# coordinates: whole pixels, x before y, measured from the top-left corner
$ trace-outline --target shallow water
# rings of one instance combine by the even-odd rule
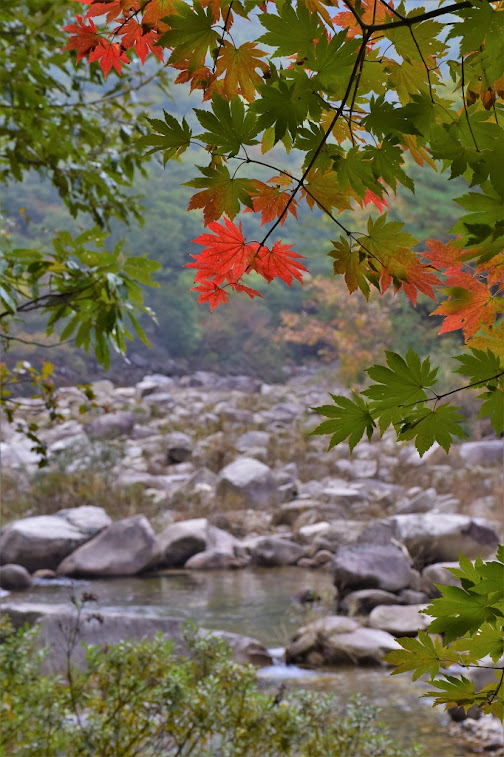
[[[332,592],[331,578],[327,574],[294,568],[204,572],[171,571],[162,575],[145,578],[123,578],[90,581],[62,579],[37,581],[27,593],[9,596],[9,600],[70,604],[72,592],[78,598],[83,591],[93,592],[98,598],[99,609],[103,610],[185,617],[206,628],[227,630],[257,638],[279,657],[293,632],[315,615],[317,609],[300,607],[292,598],[300,589],[309,588],[317,590],[324,602],[323,614],[330,612]],[[354,694],[362,694],[382,709],[381,717],[392,729],[398,740],[405,745],[417,741],[423,744],[429,757],[466,757],[472,752],[446,733],[447,716],[431,707],[427,700],[419,700],[420,686],[412,684],[406,676],[391,677],[387,669],[346,667],[325,671],[309,671],[293,666],[285,666],[279,658],[278,663],[259,672],[261,685],[276,687],[282,682],[290,689],[297,687],[335,693],[342,705]]]

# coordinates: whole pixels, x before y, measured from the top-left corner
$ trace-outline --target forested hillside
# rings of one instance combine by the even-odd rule
[[[443,341],[434,338],[439,328],[439,319],[429,319],[421,296],[416,310],[400,295],[390,308],[390,298],[374,299],[370,309],[358,291],[349,300],[344,283],[331,277],[332,262],[329,256],[330,220],[322,214],[299,210],[297,224],[294,220],[285,227],[284,236],[286,243],[295,240],[299,252],[310,257],[312,275],[304,286],[297,284],[290,288],[279,282],[256,284],[260,290],[269,289],[265,299],[236,298],[223,313],[217,311],[211,315],[196,306],[196,296],[190,291],[192,274],[183,268],[194,249],[192,241],[201,231],[200,211],[186,212],[192,189],[183,186],[194,170],[190,161],[170,162],[164,169],[157,158],[145,165],[145,175],[135,181],[135,195],[141,195],[145,210],[143,227],[136,222],[129,228],[113,220],[110,244],[122,237],[133,254],[147,254],[163,266],[157,277],[160,288],[147,290],[147,303],[156,312],[157,324],[145,320],[145,327],[155,350],[152,354],[139,342],[130,348],[135,360],[142,365],[144,360],[154,361],[156,370],[168,359],[186,359],[194,366],[233,372],[253,372],[270,379],[281,379],[283,364],[315,359],[325,362],[343,359],[339,376],[346,384],[361,379],[363,369],[381,354],[383,347],[401,350],[413,344],[423,355],[439,349],[446,355],[452,335]],[[54,188],[32,176],[32,180],[1,188],[0,199],[5,227],[20,246],[47,244],[55,230],[89,228],[93,220],[82,215],[73,220]],[[453,191],[447,193],[445,176],[432,170],[424,171],[414,165],[410,168],[416,184],[416,195],[401,187],[390,202],[390,218],[407,217],[411,233],[421,240],[432,237],[441,238],[444,230],[456,220],[456,207],[451,201],[460,189],[453,181]],[[84,357],[75,355],[68,344],[58,355],[57,362],[68,370],[70,378],[77,359],[77,372],[82,373]],[[44,352],[19,346],[11,353],[12,359],[27,355],[41,357]],[[84,369],[91,373],[98,368],[91,359]],[[354,212],[351,224],[359,225]],[[159,102],[151,109],[157,116]],[[30,329],[38,330],[35,318]],[[293,165],[297,156],[291,152]]]

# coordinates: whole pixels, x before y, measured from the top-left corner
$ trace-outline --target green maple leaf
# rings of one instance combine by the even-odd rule
[[[212,100],[212,112],[195,109],[198,120],[207,131],[197,136],[208,144],[217,148],[230,156],[236,155],[243,145],[257,145],[256,137],[260,130],[255,113],[249,109],[246,110],[243,102],[240,97],[236,96],[229,101],[225,100],[217,94]]]
[[[226,166],[218,164],[215,168],[209,167],[198,167],[203,176],[193,179],[184,185],[204,190],[197,193],[191,198],[188,209],[203,209],[205,225],[217,220],[223,215],[227,215],[231,220],[239,213],[241,203],[252,208],[252,202],[250,194],[254,190],[253,181],[246,179],[232,178]]]
[[[391,103],[386,101],[383,95],[376,98],[372,97],[369,104],[369,114],[362,121],[365,128],[379,138],[389,135],[392,133],[401,134],[411,134],[415,135],[420,133],[408,114],[404,112],[406,108],[396,107]]]
[[[471,192],[460,197],[455,200],[459,205],[472,212],[460,217],[459,221],[453,226],[452,231],[463,235],[467,235],[467,228],[466,224],[478,224],[494,226],[502,221],[504,217],[504,197],[500,196],[488,182],[483,184],[481,193]]]
[[[486,623],[491,623],[495,621],[495,610],[493,606],[495,599],[494,594],[485,593],[481,594],[471,589],[467,590],[456,586],[440,586],[442,597],[434,600],[426,610],[427,614],[435,618],[428,627],[429,633],[443,633],[448,644],[456,639],[462,637],[466,634],[474,634]]]
[[[389,88],[393,89],[397,92],[400,102],[404,104],[410,102],[414,93],[419,93],[423,94],[428,92],[427,79],[426,70],[422,63],[410,62],[404,60],[400,62],[390,60],[386,62],[385,67],[389,74],[387,81]]]
[[[339,183],[343,187],[350,186],[355,193],[363,199],[368,189],[379,197],[383,197],[384,191],[383,186],[377,181],[369,155],[368,151],[353,147],[347,151],[345,155],[336,155],[333,159],[334,169],[337,174]]]
[[[312,46],[307,56],[306,66],[317,73],[311,80],[313,89],[321,89],[330,95],[332,99],[341,99],[346,91],[360,45],[360,40],[346,40],[346,29],[335,35],[329,40],[323,34],[317,44]]]
[[[451,664],[460,660],[460,655],[454,654],[446,647],[442,643],[439,637],[433,639],[424,631],[419,631],[418,638],[402,638],[396,639],[404,649],[391,651],[383,657],[385,661],[395,666],[392,675],[413,671],[412,680],[416,680],[422,675],[429,674],[433,679],[442,667],[446,667],[446,660]]]
[[[163,111],[165,120],[150,118],[147,119],[150,125],[156,130],[157,134],[149,134],[138,139],[137,144],[140,148],[145,147],[152,148],[145,154],[148,155],[159,151],[163,151],[163,159],[164,165],[170,159],[177,158],[189,147],[192,136],[192,132],[184,118],[180,121],[176,119],[165,111]]]
[[[404,408],[422,404],[427,400],[426,388],[433,386],[436,382],[437,369],[431,369],[429,357],[422,362],[417,354],[411,348],[404,359],[398,354],[390,351],[386,352],[387,367],[380,365],[375,365],[367,370],[368,375],[375,383],[362,393],[370,398],[372,411],[379,416],[379,425],[382,432],[392,423],[397,423],[401,421],[404,415]]]
[[[495,10],[486,0],[474,0],[473,7],[465,8],[457,13],[463,19],[460,23],[453,24],[447,36],[448,39],[461,37],[460,48],[461,54],[465,55],[477,50],[484,44],[490,48],[493,57],[502,62],[504,54],[504,18],[502,12]]]
[[[478,349],[470,348],[470,354],[464,354],[453,357],[460,363],[460,367],[453,372],[469,377],[472,384],[477,382],[486,383],[503,371],[503,366],[500,357],[494,354],[489,350],[485,352]]]
[[[310,105],[310,99],[314,96],[304,97],[297,92],[295,83],[290,84],[280,79],[275,85],[265,85],[259,89],[261,97],[250,105],[249,110],[258,114],[258,125],[260,129],[266,129],[273,125],[275,130],[275,143],[282,139],[288,130],[294,140],[296,138],[298,129],[307,117]]]
[[[434,705],[444,704],[447,708],[453,706],[460,706],[467,710],[475,703],[476,696],[474,688],[474,682],[464,677],[459,679],[453,676],[445,676],[441,679],[430,683],[436,687],[437,691],[430,691],[422,695],[425,697],[435,697]],[[439,689],[443,692],[441,695]]]
[[[204,8],[197,2],[193,6],[181,1],[176,3],[177,13],[168,16],[165,20],[171,28],[162,35],[159,41],[159,45],[173,49],[169,59],[169,63],[178,63],[189,60],[189,73],[193,72],[204,65],[207,52],[217,47],[219,34],[213,27],[214,21],[213,11],[210,7]]]
[[[300,57],[307,57],[313,49],[314,39],[319,39],[326,33],[316,13],[311,14],[301,2],[296,9],[288,3],[284,3],[278,16],[273,14],[263,13],[259,16],[260,22],[268,31],[257,40],[275,48],[274,57],[296,55]]]
[[[415,446],[421,457],[436,441],[448,453],[454,437],[467,438],[459,423],[465,419],[457,413],[457,409],[446,403],[433,409],[421,408],[412,412],[408,417],[404,418],[398,436],[398,441],[415,439]]]
[[[504,432],[504,391],[500,388],[494,387],[488,387],[487,391],[477,397],[483,401],[478,417],[480,418],[489,416],[492,426],[498,436]]]
[[[405,172],[401,166],[403,162],[403,151],[396,143],[395,139],[384,139],[379,147],[368,146],[365,151],[370,160],[374,176],[377,180],[381,178],[396,192],[396,187],[398,181],[414,193],[414,182]]]
[[[397,52],[404,61],[423,65],[422,54],[424,59],[428,56],[436,57],[444,54],[447,49],[446,44],[438,38],[443,29],[443,24],[431,20],[427,20],[410,27],[396,27],[384,31],[384,35],[392,42]],[[424,8],[417,7],[406,15],[410,18],[424,12]]]
[[[353,400],[343,396],[330,394],[336,405],[329,405],[313,408],[318,413],[331,419],[322,423],[310,433],[315,434],[332,434],[330,442],[329,449],[347,439],[351,452],[366,432],[368,439],[371,438],[375,425],[366,402],[352,391]]]
[[[457,639],[452,643],[451,648],[461,652],[466,652],[468,658],[467,662],[474,663],[489,655],[495,664],[499,661],[504,653],[504,635],[502,625],[493,626],[485,622],[476,634],[468,638]]]

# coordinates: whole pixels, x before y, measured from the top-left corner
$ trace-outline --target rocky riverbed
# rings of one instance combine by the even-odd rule
[[[454,581],[447,569],[460,553],[472,558],[491,556],[502,537],[503,441],[491,437],[454,446],[449,455],[434,447],[422,460],[410,444],[397,445],[391,436],[359,443],[351,457],[344,444],[327,453],[327,439],[308,435],[320,419],[310,408],[327,402],[327,391],[336,391],[332,384],[302,373],[279,385],[269,385],[247,376],[226,377],[202,372],[183,376],[148,375],[134,386],[118,387],[105,380],[93,384],[95,399],[91,404],[82,389],[71,387],[58,390],[58,410],[64,422],[52,427],[35,403],[27,404],[21,415],[27,425],[36,418],[49,455],[48,473],[91,475],[106,468],[109,485],[107,507],[85,504],[57,510],[48,503],[42,516],[36,508],[3,525],[0,534],[1,585],[3,592],[15,593],[30,586],[34,578],[54,576],[96,578],[147,575],[178,569],[190,571],[240,570],[294,566],[330,574],[336,598],[325,605],[325,612],[299,627],[286,649],[286,661],[312,667],[379,663],[383,654],[397,646],[396,636],[412,635],[427,622],[420,612],[436,593],[435,584]],[[1,449],[3,474],[29,502],[30,488],[41,476],[30,442],[3,421]],[[118,517],[113,504],[128,487],[135,495],[127,517]],[[317,603],[318,595],[300,592],[298,602]],[[44,610],[24,608],[33,620],[48,616]],[[256,662],[267,661],[259,647],[251,648]],[[110,629],[123,621],[108,619]],[[2,601],[7,610],[11,605],[11,596]]]

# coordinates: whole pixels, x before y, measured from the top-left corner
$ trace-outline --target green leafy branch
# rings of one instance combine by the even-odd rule
[[[386,352],[387,366],[375,365],[366,371],[374,382],[359,395],[352,391],[352,399],[338,395],[331,395],[335,404],[312,408],[319,414],[329,418],[314,429],[313,434],[331,434],[329,449],[347,439],[351,451],[366,433],[369,440],[377,427],[382,435],[392,425],[395,430],[398,441],[415,440],[416,448],[421,456],[437,441],[448,453],[454,437],[465,438],[465,433],[461,425],[464,419],[453,406],[438,403],[457,392],[477,387],[485,387],[486,391],[477,397],[482,401],[479,417],[489,417],[496,434],[504,432],[504,393],[502,383],[504,367],[500,358],[489,351],[471,349],[469,354],[454,357],[460,364],[456,372],[471,379],[467,385],[442,393],[437,392],[432,388],[436,385],[438,368],[432,369],[429,357],[422,362],[417,353],[410,349],[405,358],[393,352]],[[427,402],[434,402],[433,409],[426,406]]]

